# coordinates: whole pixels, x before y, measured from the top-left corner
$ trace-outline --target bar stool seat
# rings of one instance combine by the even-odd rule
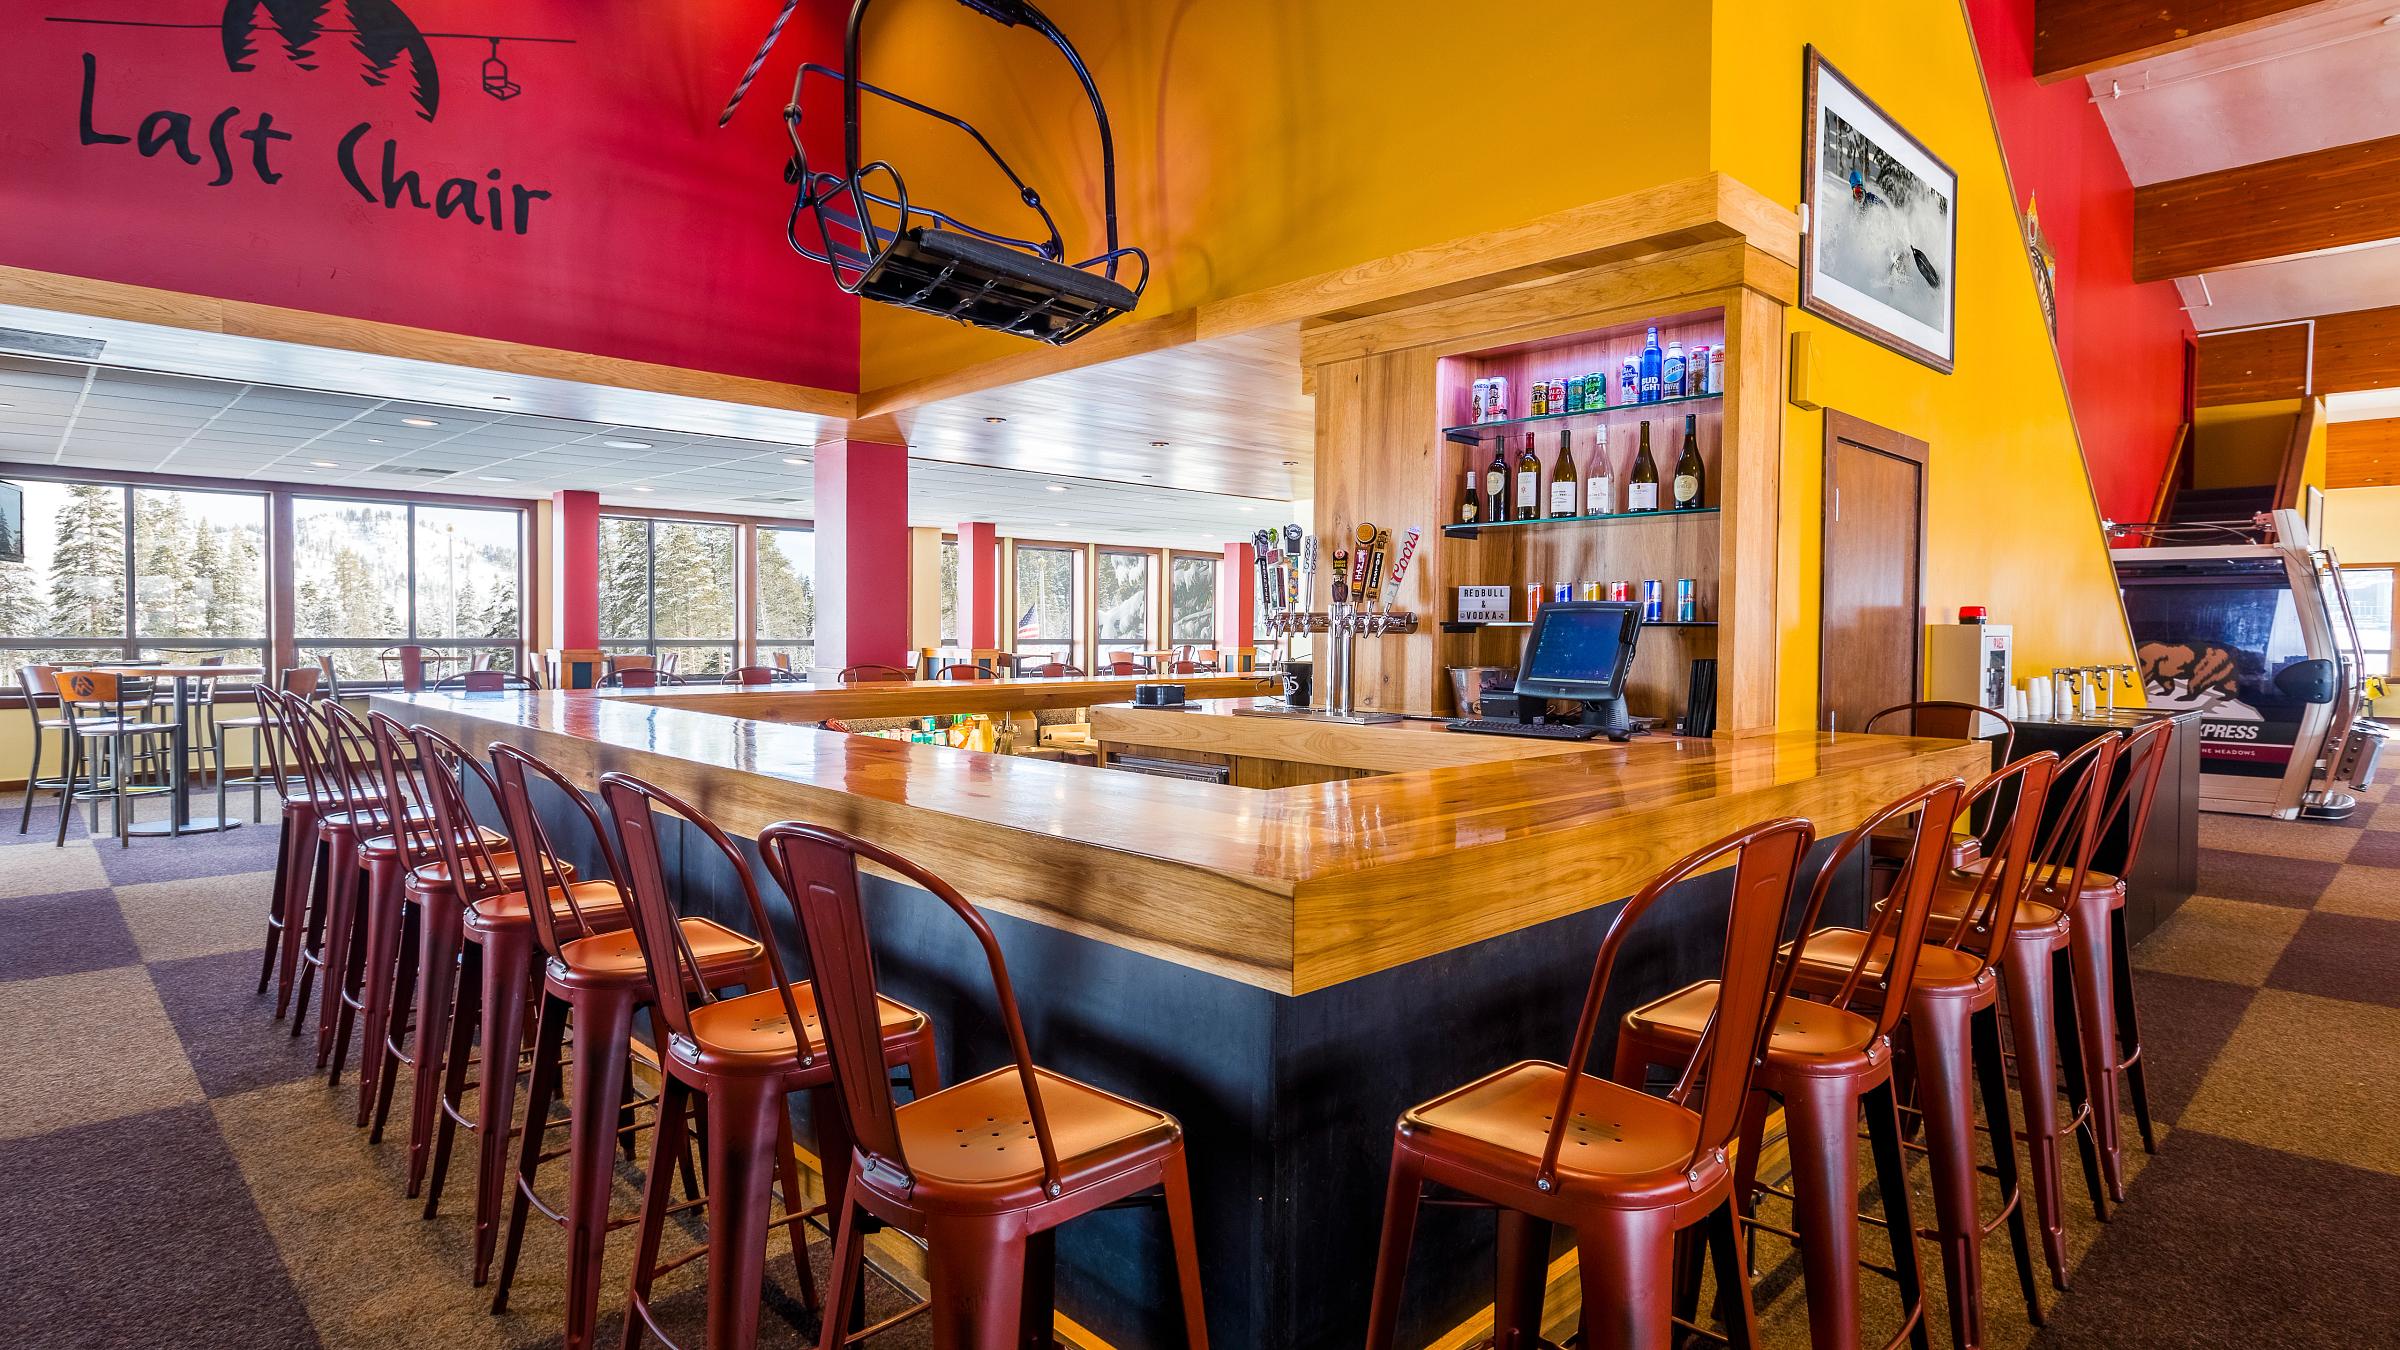
[[[1889,1060],[1890,1052],[1868,1019],[1848,1010],[1802,999],[1785,999],[1772,1027],[1764,1067],[1777,1077],[1785,1075],[1848,1077],[1867,1072]],[[1665,1042],[1686,1047],[1695,1044],[1713,1016],[1719,996],[1718,981],[1701,981],[1626,1014],[1625,1029],[1641,1040]]]
[[[566,988],[631,982],[638,990],[647,991],[647,970],[636,932],[627,927],[574,939],[561,944],[561,965],[552,967],[548,977]],[[763,948],[756,940],[703,917],[680,920],[684,939],[706,975],[746,968],[758,960]],[[588,884],[608,886],[606,881]]]
[[[1712,1183],[1725,1172],[1724,1158],[1711,1155],[1695,1169],[1688,1165],[1701,1138],[1699,1113],[1661,1098],[1586,1074],[1577,1076],[1572,1117],[1558,1158],[1555,1195],[1571,1201],[1624,1210],[1690,1209],[1693,1220],[1725,1204],[1724,1187]],[[1541,1158],[1561,1096],[1565,1070],[1555,1063],[1525,1060],[1404,1113],[1399,1130],[1418,1148],[1437,1149],[1448,1166],[1430,1172],[1436,1180],[1450,1183],[1449,1169],[1463,1166],[1503,1184],[1524,1185],[1527,1160]]]
[[[1813,932],[1799,948],[1799,976],[1801,988],[1813,988],[1845,979],[1854,968],[1863,968],[1865,980],[1879,981],[1888,966],[1893,945],[1889,938],[1875,940],[1861,967],[1861,956],[1870,946],[1870,934],[1860,929],[1835,927]],[[1988,986],[1987,992],[1996,998],[1997,984],[1984,971],[1980,959],[1954,948],[1926,944],[1920,950],[1913,988],[1933,992]]]
[[[704,1072],[757,1072],[761,1062],[789,1063],[798,1049],[783,999],[774,988],[768,988],[693,1007],[691,1014],[691,1045],[674,1047],[679,1059]],[[879,1028],[887,1046],[897,1047],[925,1033],[931,1024],[923,1013],[878,995]],[[804,1063],[825,1056],[825,1038],[812,981],[791,985],[792,1002],[801,1016],[805,1041]]]
[[[359,860],[362,865],[387,859],[396,859],[405,855],[397,835],[386,833],[368,837],[359,843]],[[439,848],[438,838],[431,829],[412,829],[409,842],[412,848],[431,850]],[[487,828],[478,827],[478,834],[487,847],[504,848],[508,842],[505,836]]]
[[[560,910],[568,905],[571,891],[574,908],[569,914],[580,911],[584,922],[573,930],[580,933],[606,924],[613,928],[622,924],[624,902],[620,889],[613,880],[571,880],[566,887],[551,886],[547,891],[555,921],[565,927],[575,922]],[[470,930],[488,930],[504,926],[527,926],[533,923],[530,898],[526,891],[514,890],[476,901],[467,908],[466,922]],[[523,869],[513,852],[497,850],[490,855],[503,878],[522,878]],[[439,870],[440,879],[447,880],[447,864],[429,864],[420,872]]]
[[[980,1213],[1037,1206],[1046,1198],[1043,1171],[1021,1077],[1013,1064],[897,1107],[893,1115],[918,1188],[932,1184],[940,1195],[939,1213]],[[1174,1117],[1037,1066],[1034,1071],[1056,1151],[1060,1186],[1070,1191],[1103,1184],[1121,1172],[1154,1167],[1180,1146],[1181,1130]],[[911,1191],[871,1166],[855,1171],[853,1181],[897,1201],[907,1200]]]
[[[2063,946],[2069,937],[2068,916],[2064,908],[2029,897],[2019,901],[2012,932],[2020,941],[2036,934],[2051,940],[2055,946]],[[1973,891],[1944,884],[1938,887],[1933,898],[1931,914],[1935,923],[1956,923],[1977,900]],[[2055,892],[2037,885],[2036,889],[2055,898]]]

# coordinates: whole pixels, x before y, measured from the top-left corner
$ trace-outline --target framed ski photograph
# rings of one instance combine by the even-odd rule
[[[1945,373],[1954,369],[1957,174],[1809,47],[1805,49],[1805,113],[1801,298],[1803,308]]]

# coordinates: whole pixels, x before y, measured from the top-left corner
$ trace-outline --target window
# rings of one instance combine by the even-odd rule
[[[721,676],[733,670],[736,649],[735,530],[731,525],[625,517],[602,517],[600,539],[602,648],[610,652],[650,654],[663,667],[690,677]]]
[[[1170,642],[1215,644],[1217,634],[1216,615],[1218,558],[1204,555],[1177,555],[1170,564]]]
[[[787,656],[794,671],[807,671],[813,664],[813,638],[815,622],[814,571],[814,537],[812,531],[786,528],[763,528],[758,531],[759,562],[756,625],[759,659],[770,663],[777,653]]]
[[[1145,552],[1102,550],[1098,551],[1096,635],[1104,648],[1119,645],[1146,648],[1150,645],[1152,573],[1155,555]]]
[[[2363,652],[2364,674],[2370,676],[2392,674],[2395,579],[2400,569],[2388,565],[2377,567],[2344,567],[2341,575]]]
[[[1015,550],[1015,603],[1019,611],[1014,632],[1020,667],[1052,661],[1078,665],[1076,633],[1079,549],[1068,547],[1018,545]]]
[[[938,635],[944,647],[957,647],[960,635],[958,592],[959,547],[956,539],[943,540],[940,552],[939,575],[940,610]]]
[[[523,513],[514,509],[447,507],[383,501],[301,497],[293,500],[294,638],[303,658],[329,657],[344,683],[394,683],[401,677],[396,647],[411,643],[424,647],[427,679],[439,679],[471,669],[514,669],[520,647]]]
[[[265,665],[267,644],[265,544],[266,498],[258,493],[138,489],[102,484],[25,481],[25,562],[0,564],[0,668],[12,689],[19,665],[141,658]]]

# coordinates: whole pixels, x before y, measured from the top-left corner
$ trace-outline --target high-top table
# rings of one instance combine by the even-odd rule
[[[77,668],[109,670],[119,674],[166,679],[172,682],[173,698],[172,762],[170,767],[171,807],[168,820],[132,823],[127,832],[133,835],[152,837],[237,829],[239,821],[214,816],[192,817],[187,793],[189,754],[189,721],[192,681],[203,679],[257,680],[265,673],[261,667],[222,665],[156,665],[137,663],[95,663]],[[217,772],[223,774],[223,764],[217,764]]]

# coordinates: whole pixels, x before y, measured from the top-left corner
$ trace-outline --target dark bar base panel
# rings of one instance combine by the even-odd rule
[[[1218,1346],[1311,1350],[1354,1347],[1362,1339],[1395,1123],[1403,1109],[1514,1061],[1564,1056],[1601,937],[1621,902],[1296,998],[1281,996],[1008,916],[988,914],[1018,991],[1037,1063],[1175,1114],[1186,1131],[1211,1336]],[[938,1025],[944,1081],[957,1081],[1007,1062],[979,947],[937,901],[914,888],[870,878],[865,889],[884,992],[930,1013]],[[1056,1244],[1060,1309],[1122,1350],[1168,1350],[1183,1345],[1163,1209],[1141,1205],[1088,1217],[1062,1228]],[[1717,973],[1731,873],[1720,870],[1666,895],[1625,946],[1606,1026],[1635,1004]],[[1493,1221],[1488,1211],[1434,1206],[1421,1217],[1402,1342],[1420,1345],[1473,1315],[1492,1300]],[[665,838],[667,862],[691,912],[746,928],[742,903],[714,853]],[[1854,876],[1828,908],[1828,922],[1854,922],[1862,888]],[[807,968],[791,928],[778,933],[795,973]],[[789,914],[744,842],[774,912]],[[1592,1061],[1605,1073],[1612,1049],[1606,1031]],[[555,837],[575,837],[562,818]]]

